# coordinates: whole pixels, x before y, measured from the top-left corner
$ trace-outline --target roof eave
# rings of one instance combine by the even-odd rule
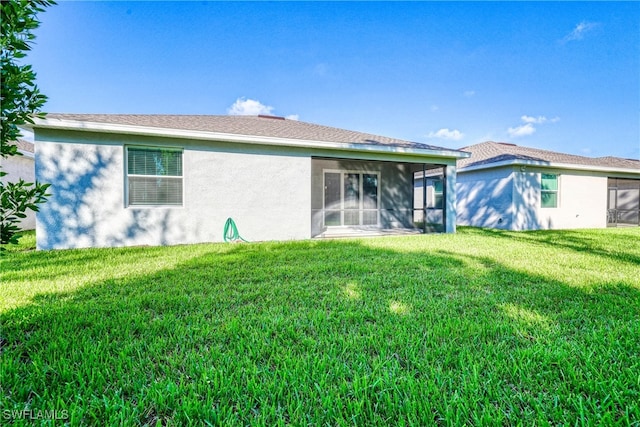
[[[18,153],[19,151],[22,155],[22,156],[27,158],[34,159],[35,157],[35,153],[33,152],[23,150],[19,149],[18,148]]]
[[[575,164],[567,163],[527,160],[519,159],[511,159],[498,162],[495,162],[458,168],[458,172],[461,173],[484,169],[488,169],[509,166],[535,166],[544,168],[567,169],[583,171],[604,172],[626,173],[635,174],[640,174],[640,169],[635,169],[601,166]]]
[[[59,119],[46,119],[35,118],[34,123],[25,127],[32,129],[44,128],[49,129],[99,132],[104,133],[122,133],[149,136],[182,138],[211,141],[240,143],[262,145],[341,150],[396,154],[408,154],[420,156],[443,157],[454,159],[467,158],[472,154],[456,150],[436,150],[384,145],[360,143],[349,143],[274,137],[191,130],[130,125],[79,121]]]

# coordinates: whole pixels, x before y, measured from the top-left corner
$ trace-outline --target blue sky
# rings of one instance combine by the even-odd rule
[[[83,113],[208,114],[270,113],[315,123],[456,148],[491,139],[587,156],[640,157],[640,2],[442,2],[82,2],[61,1],[38,16],[43,23],[36,33],[36,44],[26,60],[34,66],[40,88],[49,98],[44,111]]]

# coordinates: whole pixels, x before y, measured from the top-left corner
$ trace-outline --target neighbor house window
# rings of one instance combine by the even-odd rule
[[[432,188],[432,194],[428,197],[427,208],[443,209],[443,181],[439,178],[434,179],[427,179],[427,188]]]
[[[546,208],[554,208],[558,207],[558,175],[554,174],[546,174],[542,173],[541,176],[541,207]]]
[[[127,147],[127,205],[132,206],[181,206],[183,202],[183,177],[182,150],[158,148],[132,147]]]

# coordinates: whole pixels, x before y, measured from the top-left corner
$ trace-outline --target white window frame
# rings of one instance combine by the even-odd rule
[[[560,208],[561,204],[561,174],[553,172],[540,172],[540,209],[555,209]],[[542,189],[542,180],[543,175],[553,175],[556,177],[556,181],[557,189],[555,190],[546,190]],[[548,206],[543,206],[542,197],[543,193],[556,193],[556,207]]]
[[[180,147],[166,147],[151,145],[125,145],[124,156],[124,204],[126,208],[135,209],[173,208],[183,208],[185,205],[185,184],[184,161],[184,148]],[[129,149],[134,149],[152,151],[156,150],[173,151],[180,152],[181,156],[182,168],[181,166],[182,176],[160,176],[164,179],[180,179],[182,186],[182,197],[181,204],[129,204],[129,177],[158,178],[158,175],[151,175],[129,174],[128,171],[128,153]]]
[[[432,190],[430,193],[426,207],[428,209],[436,209],[440,210],[444,208],[445,201],[444,200],[444,177],[440,176],[426,178],[427,184],[427,190],[430,186]],[[442,205],[444,206],[438,207],[436,205],[436,196],[439,195],[442,197]],[[440,182],[442,186],[442,191],[436,191],[436,182]]]
[[[379,227],[381,223],[381,193],[382,183],[380,171],[356,170],[332,169],[323,169],[322,173],[323,181],[323,187],[322,196],[323,200],[322,221],[323,227],[328,228],[342,228],[365,227]],[[376,224],[362,225],[344,225],[344,215],[345,211],[344,204],[344,174],[358,174],[362,177],[359,180],[359,193],[361,196],[364,192],[363,190],[364,180],[361,175],[376,175],[378,181],[377,192]],[[340,174],[340,221],[341,225],[326,225],[325,221],[326,217],[326,211],[335,211],[339,209],[327,209],[325,205],[325,188],[326,184],[325,179],[326,173],[336,173]],[[358,209],[359,215],[359,224],[362,224],[364,210],[371,211],[375,209],[364,209],[364,196],[359,197],[359,205]]]

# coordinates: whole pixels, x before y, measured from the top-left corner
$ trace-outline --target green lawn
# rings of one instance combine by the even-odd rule
[[[210,244],[156,248],[99,249],[40,252],[16,249],[0,257],[1,382],[0,424],[10,420],[17,425],[35,423],[83,425],[498,425],[640,425],[640,228],[516,233],[464,228],[455,235],[425,235],[376,239],[246,244]],[[10,411],[25,411],[32,418],[46,418],[56,409],[60,421],[33,420]],[[23,243],[33,244],[32,234]]]

